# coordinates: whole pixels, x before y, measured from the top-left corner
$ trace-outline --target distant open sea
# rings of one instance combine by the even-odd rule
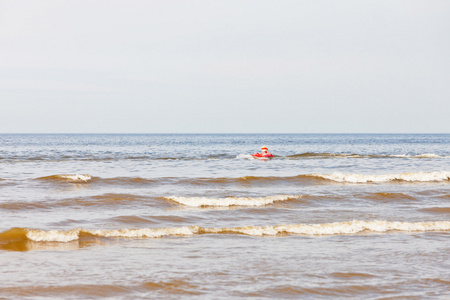
[[[48,134],[0,134],[0,299],[40,299],[44,298],[79,299],[105,298],[112,299],[237,299],[241,298],[324,299],[352,298],[359,299],[450,299],[450,134]],[[265,145],[276,157],[268,160],[253,159],[251,155]]]

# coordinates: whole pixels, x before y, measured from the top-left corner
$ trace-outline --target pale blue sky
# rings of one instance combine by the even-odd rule
[[[423,1],[326,1],[320,0],[296,1],[113,1],[109,0],[89,1],[6,1],[0,0],[0,133],[60,133],[295,133],[450,133],[450,1],[427,0]]]

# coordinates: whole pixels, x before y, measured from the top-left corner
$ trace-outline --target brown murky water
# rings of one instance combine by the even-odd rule
[[[235,298],[290,298],[441,299],[450,298],[450,192],[450,135],[0,135],[0,298],[48,298],[81,299],[92,298],[133,299],[156,298],[181,299],[199,297],[216,299]],[[276,158],[267,161],[252,159],[250,155],[263,144],[267,145]]]

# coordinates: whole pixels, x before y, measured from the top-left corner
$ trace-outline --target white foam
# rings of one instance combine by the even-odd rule
[[[303,196],[300,195],[275,195],[277,196],[259,197],[252,198],[250,197],[235,197],[219,198],[197,197],[177,197],[173,196],[164,198],[187,206],[196,207],[218,207],[241,206],[251,206],[255,207],[264,206],[279,201],[284,201],[293,199],[297,199]]]
[[[418,172],[414,173],[389,174],[383,175],[373,175],[351,174],[338,173],[326,174],[311,174],[314,176],[323,178],[339,182],[357,183],[380,182],[386,182],[398,180],[400,181],[417,182],[449,181],[450,179],[450,172]]]
[[[188,236],[197,233],[197,227],[193,226],[189,227],[160,228],[152,229],[152,228],[136,229],[103,230],[75,229],[66,231],[52,230],[47,231],[43,230],[28,229],[26,235],[28,239],[37,242],[67,242],[79,240],[81,233],[85,233],[100,237],[110,238],[108,237],[119,238],[159,238],[165,236]]]
[[[293,234],[318,236],[323,235],[332,235],[355,234],[365,232],[382,233],[391,231],[412,232],[441,231],[446,231],[450,230],[450,221],[426,222],[419,222],[415,223],[403,222],[373,221],[361,221],[356,220],[349,222],[341,222],[322,224],[309,224],[289,225],[267,226],[247,226],[245,227],[209,229],[210,233],[224,233],[229,232],[254,236],[272,236],[282,234]]]
[[[74,182],[87,182],[91,180],[92,178],[90,175],[86,174],[77,174],[73,175],[58,175],[59,178],[67,179]]]
[[[184,227],[166,228],[159,228],[153,229],[149,228],[139,229],[133,229],[111,230],[85,230],[90,234],[102,237],[115,237],[138,238],[157,238],[165,236],[187,236],[195,234],[197,232],[195,227],[188,227]]]
[[[414,157],[419,158],[440,158],[441,156],[431,153],[426,153],[424,154],[417,155]]]
[[[81,229],[75,229],[67,231],[52,230],[48,231],[31,229],[26,234],[27,238],[33,241],[38,242],[68,242],[78,240]]]
[[[228,227],[214,228],[208,228],[197,226],[189,226],[169,228],[154,228],[132,229],[108,230],[99,230],[77,229],[65,231],[52,230],[48,231],[28,229],[26,235],[28,239],[37,242],[67,242],[78,240],[81,233],[85,233],[104,238],[158,238],[166,236],[190,236],[200,234],[238,234],[254,236],[274,236],[286,234],[291,234],[315,236],[332,235],[343,235],[365,233],[383,233],[395,231],[400,232],[450,231],[450,221],[420,222],[392,222],[379,220],[373,221],[366,221],[354,220],[349,222],[341,222],[317,224],[306,224],[263,226]]]

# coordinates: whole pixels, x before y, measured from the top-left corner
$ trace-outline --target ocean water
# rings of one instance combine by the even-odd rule
[[[15,135],[1,134],[0,142],[0,299],[38,299],[51,297],[69,299],[103,298],[114,299],[139,299],[158,298],[171,299],[288,298],[431,299],[449,299],[450,293],[450,134],[411,135],[319,134],[224,134],[74,135]],[[276,157],[268,160],[254,159],[250,156],[265,144]]]

